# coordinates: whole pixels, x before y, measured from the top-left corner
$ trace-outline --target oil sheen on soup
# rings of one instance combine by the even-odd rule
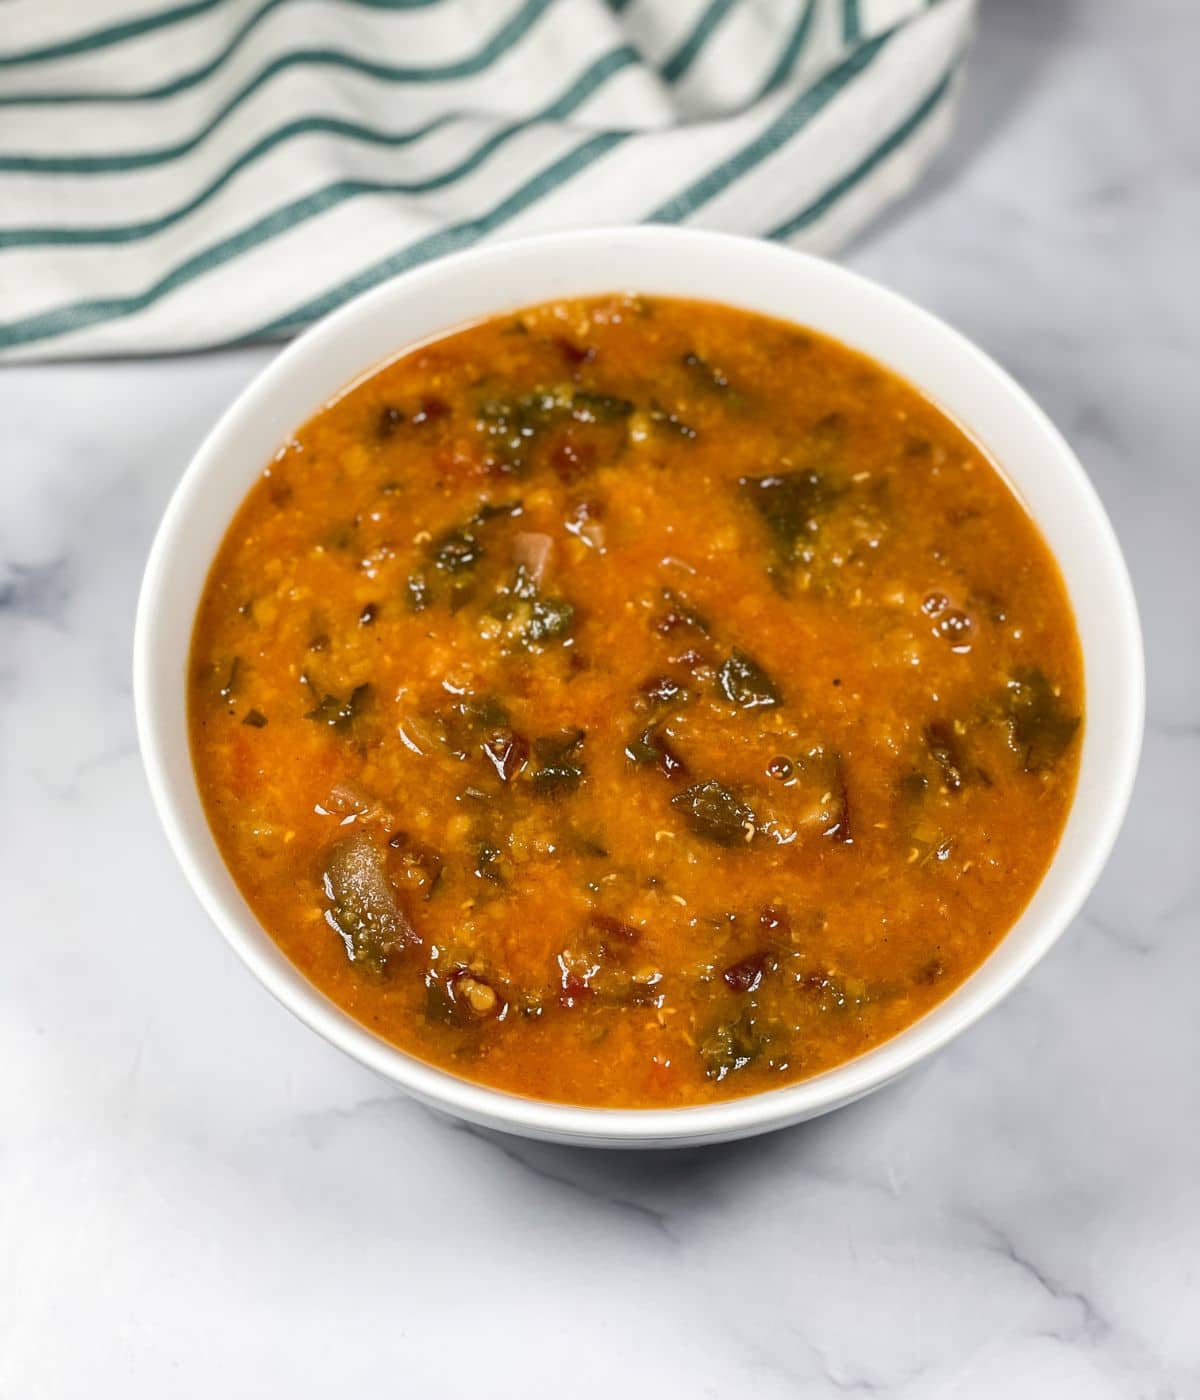
[[[832,1067],[897,1033],[941,1000],[988,955],[1025,906],[1050,862],[1073,795],[1083,709],[1081,657],[1062,578],[1035,525],[984,452],[906,382],[838,343],[795,326],[718,305],[619,295],[545,305],[485,321],[409,352],[347,390],[279,449],[233,520],[210,573],[195,626],[189,681],[190,733],[199,789],[222,856],[263,926],[319,990],[381,1037],[457,1075],[530,1096],[600,1106],[683,1106],[776,1087]]]

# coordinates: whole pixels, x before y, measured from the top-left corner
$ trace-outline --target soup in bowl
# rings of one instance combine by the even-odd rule
[[[837,268],[747,240],[657,230],[559,237],[470,254],[410,274],[347,307],[280,356],[203,447],[168,514],[146,578],[137,652],[139,712],[151,779],[175,843],[210,910],[258,974],[319,1030],[428,1100],[482,1122],[574,1141],[667,1142],[732,1137],[811,1115],[881,1084],[981,1013],[1050,945],[1099,869],[1127,798],[1140,732],[1140,654],[1132,598],[1107,522],[1069,450],[1012,382],[935,320]]]

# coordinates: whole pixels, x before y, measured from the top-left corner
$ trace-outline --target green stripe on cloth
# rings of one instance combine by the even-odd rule
[[[239,344],[275,336],[298,329],[352,297],[409,268],[438,256],[465,248],[502,226],[518,214],[577,175],[628,138],[626,133],[609,133],[591,138],[553,163],[483,216],[462,222],[425,238],[359,273],[318,297],[238,338]]]
[[[411,0],[340,0],[354,27],[343,40],[337,0],[122,0],[103,10],[37,11],[41,48],[25,38],[25,69],[11,62],[0,76],[11,105],[54,101],[66,82],[82,91],[87,108],[66,105],[54,122],[0,121],[0,277],[10,293],[0,303],[0,359],[185,350],[283,335],[396,272],[518,227],[533,231],[642,220],[712,222],[826,251],[912,182],[944,128],[939,121],[919,140],[909,138],[952,93],[947,61],[968,42],[974,0],[889,0],[894,26],[847,43],[844,35],[876,18],[859,0],[691,0],[682,34],[677,0],[635,0],[636,23],[621,18],[622,0],[445,0],[428,20],[438,47],[421,43],[425,21],[391,17]],[[191,89],[181,106],[137,107],[147,92],[112,94],[123,82],[158,92]],[[80,35],[79,14],[109,15]],[[41,63],[36,55],[69,57],[66,67]],[[248,41],[253,25],[272,12],[276,18]],[[489,16],[489,31],[469,22],[475,12]],[[646,57],[634,36],[644,33],[655,57]],[[15,147],[24,132],[37,149]],[[686,102],[673,88],[687,78]]]
[[[847,194],[857,186],[881,163],[900,148],[930,118],[947,96],[962,60],[960,55],[937,83],[907,117],[855,167],[827,188],[818,198],[797,214],[770,231],[766,236],[777,241],[788,239],[816,222]]]
[[[859,8],[859,0],[842,0],[842,17],[843,39],[848,44],[857,43],[861,37],[861,18]]]
[[[327,49],[304,50],[275,61],[280,67],[306,62],[340,66],[390,81],[425,84],[476,75],[489,67],[532,28],[555,0],[529,0],[475,53],[464,59],[424,67],[390,65]],[[88,104],[141,102],[171,97],[196,86],[222,67],[265,14],[287,0],[268,0],[261,10],[249,19],[220,53],[198,68],[167,83],[138,92],[62,91],[42,93],[0,94],[0,107],[27,105]]]
[[[191,3],[126,21],[67,40],[13,53],[0,53],[0,69],[72,56],[116,44],[201,15],[216,8],[221,0],[195,0]]]
[[[143,15],[66,40],[13,53],[0,53],[0,69],[64,58],[92,52],[140,37],[219,9],[226,0],[192,0],[176,7]],[[425,8],[444,0],[342,0],[366,7],[405,10]],[[269,0],[250,23],[255,24],[269,11],[286,0]]]
[[[528,120],[510,124],[487,139],[469,156],[441,175],[410,183],[357,180],[337,181],[260,219],[221,243],[193,256],[158,280],[159,291],[112,299],[106,304],[77,302],[0,327],[0,349],[23,343],[30,326],[37,327],[36,338],[49,338],[77,328],[77,318],[87,316],[86,324],[95,324],[145,308],[167,291],[353,198],[378,193],[409,195],[425,193],[452,185],[480,166],[491,154],[522,131],[540,122],[566,118],[612,75],[636,62],[638,55],[628,44],[603,56],[553,102]],[[44,242],[88,241],[60,238],[67,230],[29,231],[55,235],[40,240]],[[713,28],[702,18],[696,29],[704,32],[698,53]],[[99,242],[126,241],[119,235],[90,239]],[[184,217],[190,208],[165,217],[168,223]],[[606,134],[620,140],[633,133],[621,131]],[[8,235],[0,230],[0,248],[6,246]],[[159,229],[150,228],[129,237],[145,236]]]
[[[491,135],[455,165],[440,174],[409,182],[397,181],[343,180],[328,184],[319,190],[281,207],[258,223],[274,236],[350,198],[373,193],[413,195],[446,188],[477,169],[491,154],[517,135],[535,125],[568,117],[612,76],[636,63],[639,55],[626,44],[600,57],[563,94],[527,119],[511,123]],[[431,125],[444,125],[451,117],[410,132],[390,134],[357,124],[314,118],[296,122],[268,135],[243,154],[192,200],[157,218],[130,224],[73,228],[55,227],[0,230],[0,248],[124,243],[154,235],[195,212],[235,176],[285,140],[313,132],[327,132],[385,147],[406,145],[429,132]]]
[[[0,157],[0,172],[97,176],[144,169],[157,165],[167,165],[198,148],[249,92],[244,92],[194,136],[177,145],[152,151],[89,157]],[[314,117],[301,119],[261,139],[266,149],[285,133],[299,134],[305,131],[326,131],[367,139],[368,128],[337,118]],[[385,144],[400,146],[416,141],[461,118],[461,113],[451,113],[431,120],[416,128],[387,136]]]
[[[711,0],[709,6],[691,32],[662,66],[661,72],[665,81],[676,82],[681,78],[696,60],[710,36],[734,6],[738,0]]]
[[[861,46],[787,107],[771,125],[740,150],[647,215],[647,222],[679,222],[688,217],[755,166],[785,145],[798,131],[840,93],[856,76],[864,71],[890,40],[895,31],[887,31]]]
[[[70,246],[128,242],[154,235],[196,211],[241,171],[285,141],[301,135],[320,133],[332,134],[384,147],[405,146],[460,118],[458,114],[450,114],[407,132],[388,133],[356,123],[330,118],[306,118],[267,134],[238,158],[196,196],[167,214],[130,224],[84,227],[0,228],[0,249],[37,246]],[[559,98],[522,122],[510,124],[488,138],[476,151],[445,174],[410,183],[355,181],[335,182],[289,207],[298,210],[309,207],[311,213],[299,216],[293,223],[356,195],[370,193],[417,194],[444,188],[472,170],[503,141],[537,123],[567,117],[615,73],[636,63],[640,55],[629,45],[623,45],[602,56]],[[706,16],[700,19],[688,41],[700,37],[694,51],[699,54],[713,29]],[[369,4],[376,0],[357,0]]]
[[[629,61],[623,48],[601,60],[540,116],[496,132],[460,164],[441,176],[407,185],[368,181],[340,181],[254,221],[247,227],[186,259],[141,293],[109,299],[75,302],[0,326],[0,349],[38,338],[47,338],[146,309],[162,296],[353,197],[374,193],[415,193],[445,187],[477,168],[488,156],[521,131],[552,114],[561,118],[585,100],[605,79]],[[629,133],[607,133],[614,145]]]
[[[803,0],[796,24],[788,41],[777,62],[759,92],[759,98],[769,95],[790,77],[797,63],[806,49],[816,8],[816,0]]]

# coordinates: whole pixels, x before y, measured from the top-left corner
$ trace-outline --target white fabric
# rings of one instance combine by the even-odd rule
[[[8,0],[0,36],[0,354],[7,359],[162,352],[286,335],[364,287],[438,252],[541,230],[657,219],[784,238],[811,250],[829,252],[911,184],[945,134],[975,0],[375,0],[182,0],[155,11],[124,0],[98,7],[88,0]]]

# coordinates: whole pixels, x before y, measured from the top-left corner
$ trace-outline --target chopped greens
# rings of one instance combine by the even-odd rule
[[[573,605],[563,598],[543,596],[528,569],[523,564],[518,567],[513,579],[500,593],[492,610],[495,616],[506,623],[505,634],[526,648],[538,647],[548,642],[562,640],[569,635],[574,621],[575,610]]]
[[[707,1077],[718,1082],[751,1064],[763,1054],[770,1042],[754,1005],[747,1005],[736,1017],[718,1024],[699,1045],[699,1052]]]
[[[1080,717],[1070,713],[1044,673],[1039,668],[1022,668],[1014,673],[1008,682],[1003,702],[1011,747],[1020,756],[1023,772],[1040,773],[1052,767],[1061,757],[1073,739],[1080,725]]]
[[[376,427],[377,435],[382,441],[390,438],[405,421],[405,416],[402,411],[393,405],[385,405],[379,412]]]
[[[993,949],[1044,873],[1071,805],[1084,721],[1078,640],[1052,558],[984,452],[922,396],[848,346],[733,309],[664,299],[655,310],[622,293],[548,301],[427,343],[329,404],[280,449],[229,526],[198,608],[186,671],[188,727],[199,791],[221,849],[269,933],[321,991],[388,1044],[499,1091],[628,1110],[713,1103],[828,1071],[921,1017]]]
[[[877,993],[872,991],[861,978],[838,975],[828,971],[814,971],[805,979],[804,986],[816,1010],[824,1015],[857,1011],[877,998]]]
[[[834,410],[818,419],[799,444],[799,451],[809,466],[818,466],[826,464],[845,447],[849,424],[845,415]]]
[[[525,766],[529,755],[529,745],[523,737],[507,726],[498,726],[490,731],[482,741],[482,750],[485,758],[489,761],[502,782],[507,783]]]
[[[465,523],[447,530],[433,540],[428,547],[429,558],[438,569],[447,573],[456,574],[473,570],[486,553],[480,536],[481,529],[494,519],[519,515],[522,510],[521,500],[500,503],[483,501]]]
[[[567,601],[559,598],[544,599],[539,596],[533,600],[530,618],[523,631],[524,640],[529,644],[536,644],[565,637],[570,632],[574,616],[574,606]]]
[[[469,526],[461,526],[446,531],[432,542],[430,548],[431,561],[439,569],[448,573],[457,573],[473,569],[484,556],[484,550],[476,532]]]
[[[359,526],[359,518],[355,516],[353,520],[332,525],[322,538],[321,543],[323,548],[339,551],[349,550],[355,543]]]
[[[479,406],[476,429],[492,440],[490,444],[512,470],[517,471],[524,467],[527,449],[538,432],[569,412],[571,397],[569,393],[560,395],[552,391],[538,391],[512,400],[489,398]]]
[[[720,667],[716,677],[718,686],[726,699],[744,709],[765,708],[780,704],[780,694],[774,682],[754,659],[738,648],[734,648],[730,656]]]
[[[234,656],[231,662],[227,679],[218,691],[224,701],[229,702],[236,693],[239,685],[239,679],[242,663],[240,656]]]
[[[719,845],[731,847],[749,842],[753,837],[755,826],[755,815],[752,809],[728,787],[715,780],[711,779],[692,785],[671,799],[671,805],[683,814],[688,826],[695,834]]]
[[[444,1026],[459,1026],[468,1024],[468,1020],[451,995],[448,983],[434,971],[428,971],[425,976],[425,1000],[423,1010],[423,1017],[427,1023]]]
[[[917,771],[908,771],[898,781],[896,787],[897,794],[904,803],[910,805],[916,805],[923,801],[928,788],[928,779],[924,774]]]
[[[741,498],[756,510],[767,528],[778,565],[790,565],[802,558],[806,547],[819,530],[821,519],[844,493],[844,488],[819,471],[810,469],[771,474],[760,477],[743,476],[737,481]]]
[[[631,401],[615,396],[566,387],[539,389],[512,399],[488,398],[479,407],[476,422],[477,430],[490,440],[490,444],[510,472],[520,472],[528,463],[527,454],[537,436],[546,429],[565,423],[596,424],[621,422],[634,412],[635,405]]]
[[[942,782],[949,792],[955,793],[960,792],[965,784],[965,760],[962,745],[951,723],[938,720],[927,725],[924,736],[926,747],[938,770]]]
[[[481,743],[486,743],[493,732],[508,728],[509,719],[506,707],[493,696],[463,696],[436,716],[441,732],[440,736],[448,751],[454,758],[465,762],[476,752]]]
[[[472,523],[476,525],[485,525],[495,519],[516,517],[521,515],[523,511],[523,503],[519,498],[504,502],[482,501],[472,517]]]
[[[606,845],[593,835],[568,827],[565,832],[563,848],[579,856],[594,859],[606,859],[610,853]]]
[[[690,694],[684,683],[669,675],[651,677],[640,686],[639,693],[645,703],[655,707],[685,704],[690,698]]]
[[[369,706],[372,695],[372,687],[368,682],[355,687],[344,700],[332,694],[324,694],[313,709],[307,712],[304,717],[343,733],[349,731]]]
[[[503,853],[500,848],[487,840],[479,844],[476,851],[476,863],[472,873],[478,878],[497,885],[503,885],[507,883],[503,862]]]
[[[655,426],[688,440],[694,440],[698,435],[696,429],[681,419],[673,412],[666,409],[656,400],[652,400],[648,413],[648,417]]]
[[[534,753],[536,765],[531,775],[531,781],[535,792],[544,796],[559,796],[576,789],[585,775],[585,769],[578,755],[586,736],[583,730],[575,729],[553,736],[540,737],[534,740]]]
[[[507,707],[497,697],[490,695],[465,697],[457,703],[455,711],[474,724],[481,726],[498,726],[507,725],[509,717]]]
[[[629,417],[634,412],[635,406],[630,400],[611,395],[593,393],[576,390],[573,396],[571,408],[571,415],[576,421],[584,423],[613,422]]]
[[[681,364],[690,371],[697,382],[703,387],[724,390],[730,388],[730,381],[723,371],[715,367],[694,350],[689,350],[681,356]]]
[[[661,973],[650,967],[643,966],[634,970],[627,965],[629,954],[640,939],[641,930],[623,919],[594,910],[589,913],[586,925],[556,956],[560,986],[559,1003],[565,1008],[576,1007],[586,1000],[615,1005],[661,1006]]]
[[[700,611],[696,609],[680,594],[668,588],[663,588],[662,595],[668,606],[667,611],[657,622],[657,629],[660,634],[667,635],[681,628],[691,628],[705,636],[711,631],[709,621]]]
[[[654,765],[665,777],[683,777],[687,775],[687,765],[673,749],[659,724],[652,724],[630,739],[625,746],[624,752],[629,761],[640,766]]]

